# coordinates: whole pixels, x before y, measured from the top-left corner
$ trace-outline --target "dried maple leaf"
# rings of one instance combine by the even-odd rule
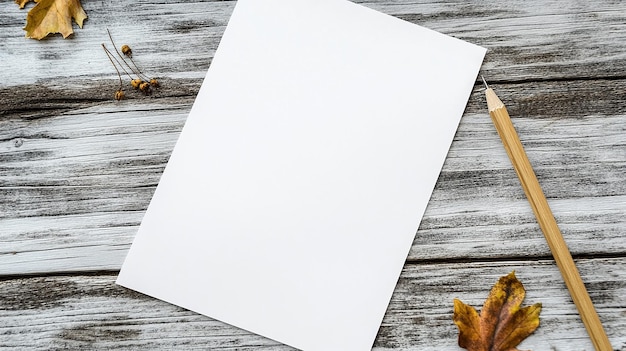
[[[37,39],[41,39],[52,33],[61,33],[65,39],[73,33],[72,24],[72,18],[82,29],[83,23],[87,16],[81,5],[80,0],[34,0],[37,4],[27,13],[27,23],[24,29],[26,32],[26,37]],[[18,5],[22,8],[32,0],[15,0]]]
[[[23,9],[25,5],[31,1],[36,1],[34,0],[15,0],[15,3],[19,5],[21,9]]]
[[[541,302],[520,309],[521,304],[525,297],[525,290],[521,282],[515,277],[516,273],[512,272],[508,275],[500,278],[498,282],[494,285],[479,315],[475,309],[457,299],[454,300],[454,312],[453,319],[459,330],[458,344],[469,351],[519,351],[516,347],[519,343],[535,331],[539,324],[539,316],[541,309]]]

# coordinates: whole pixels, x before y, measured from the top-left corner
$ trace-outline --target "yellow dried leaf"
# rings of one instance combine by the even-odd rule
[[[26,31],[26,37],[37,39],[41,39],[45,37],[49,34],[60,33],[66,38],[73,33],[72,24],[72,18],[82,29],[83,21],[88,17],[83,9],[79,0],[34,0],[38,3],[28,12],[27,18]],[[15,0],[25,3],[29,0]]]
[[[23,9],[25,5],[31,1],[36,1],[34,0],[15,0],[15,3],[18,4],[21,9]]]
[[[482,343],[482,339],[480,329],[480,318],[478,312],[472,307],[455,298],[454,300],[454,321],[460,331],[459,338],[459,346],[474,351],[483,351],[488,349],[486,347],[480,348],[475,347],[472,345],[479,345]]]
[[[528,307],[520,308],[525,296],[525,290],[522,284],[515,276],[514,271],[508,275],[500,278],[492,289],[479,315],[474,308],[455,298],[454,303],[454,314],[453,319],[459,330],[459,345],[469,351],[517,351],[516,346],[527,337],[534,332],[539,325],[539,316],[541,309],[540,303]]]

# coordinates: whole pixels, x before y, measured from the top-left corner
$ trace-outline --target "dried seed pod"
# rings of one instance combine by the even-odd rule
[[[140,79],[132,79],[130,83],[133,88],[135,89],[139,89],[142,83],[145,83]]]
[[[131,48],[127,45],[123,45],[121,48],[122,53],[126,56],[128,57],[132,57],[132,52]]]
[[[114,98],[119,101],[125,98],[125,94],[123,90],[120,89],[116,91],[114,95]]]
[[[152,78],[151,80],[150,78],[150,85],[154,87],[159,87],[160,85],[157,79],[156,78]]]
[[[140,84],[139,88],[144,94],[149,95],[151,92],[151,88],[149,83],[145,82],[144,82]]]

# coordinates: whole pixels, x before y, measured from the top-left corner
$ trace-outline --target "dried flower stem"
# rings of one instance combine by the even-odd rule
[[[107,32],[110,40],[117,54],[130,70],[141,79],[144,80],[150,80],[146,76],[142,74],[134,63],[131,57],[131,61],[135,67],[133,67],[125,60],[124,56],[120,53],[115,44],[111,34],[108,28],[107,27]]]
[[[119,61],[110,51],[104,44],[101,44],[108,56],[111,61],[116,69],[117,71],[117,67],[113,61],[114,59],[120,67],[128,77],[132,80],[133,78]]]
[[[143,80],[150,81],[150,78],[143,74],[138,67],[134,61],[132,57],[129,57],[129,59],[135,68],[136,70],[136,72]]]
[[[104,44],[101,44],[110,61],[114,67],[118,75],[120,87],[121,90],[123,86],[123,84],[120,72],[117,66],[114,62],[111,54]]]

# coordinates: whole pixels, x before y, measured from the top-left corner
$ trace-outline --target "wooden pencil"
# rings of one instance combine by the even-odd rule
[[[490,116],[503,143],[509,157],[518,176],[525,193],[545,237],[554,258],[594,346],[597,351],[613,351],[612,347],[604,330],[600,320],[565,242],[543,192],[508,114],[506,107],[491,88],[484,82],[487,89],[485,93]]]

